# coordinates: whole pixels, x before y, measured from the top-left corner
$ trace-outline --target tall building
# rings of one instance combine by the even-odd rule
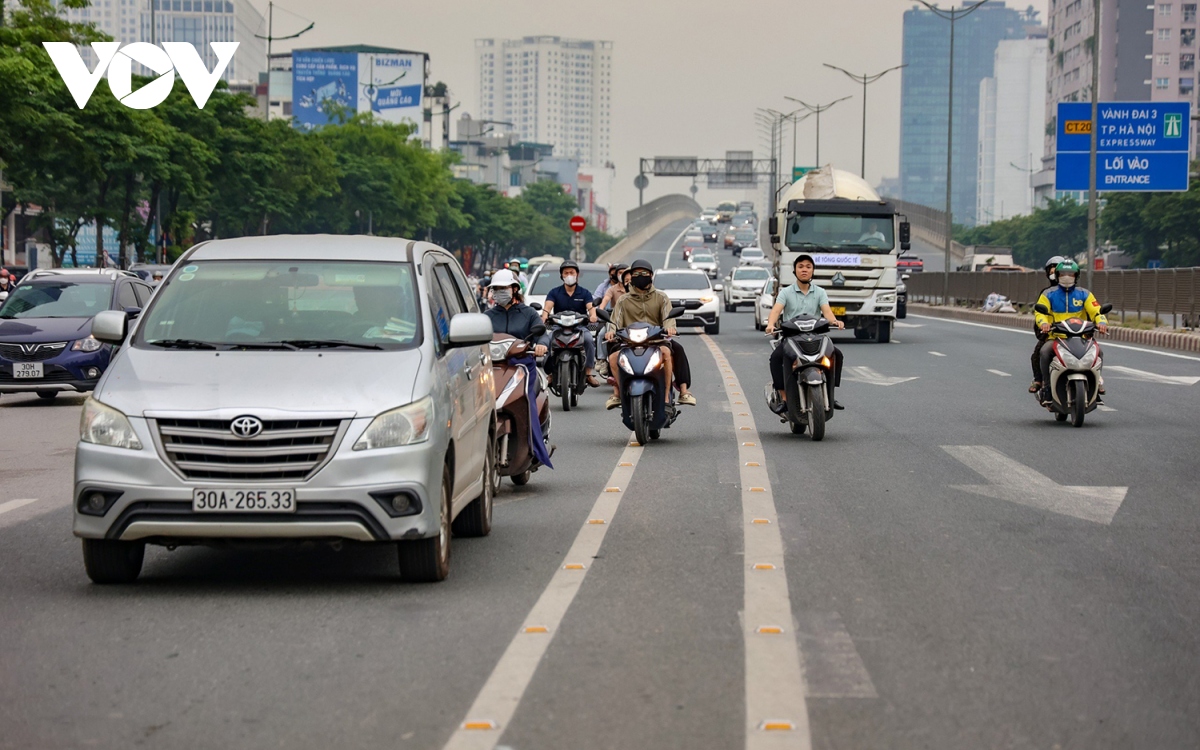
[[[1151,2],[1147,0],[1101,0],[1098,97],[1100,101],[1189,101],[1196,105],[1197,1]],[[1055,156],[1057,125],[1057,102],[1090,101],[1093,63],[1093,3],[1089,0],[1051,0],[1046,88],[1046,114],[1042,168],[1032,179],[1039,205],[1055,195]],[[1191,140],[1195,159],[1197,135],[1195,131]]]
[[[945,205],[946,177],[950,22],[928,10],[915,8],[905,12],[903,26],[903,61],[907,66],[902,72],[900,176],[903,200],[938,208]],[[951,203],[954,221],[969,225],[976,223],[980,82],[994,74],[994,54],[1000,40],[1026,38],[1036,26],[1036,12],[1010,9],[1002,2],[990,2],[955,23],[953,142],[953,179]]]
[[[91,22],[115,40],[123,43],[144,42],[188,42],[194,45],[209,68],[215,67],[217,60],[208,43],[233,41],[240,43],[234,57],[221,77],[230,83],[257,84],[260,71],[264,71],[266,64],[265,42],[254,35],[263,29],[264,18],[248,0],[92,0],[90,7],[79,9],[60,9],[68,20],[76,22]],[[82,55],[90,67],[97,62],[91,50],[85,49]]]
[[[1045,88],[1048,44],[1045,38],[1000,41],[995,52],[994,75],[981,81],[979,91],[979,110],[977,188],[977,223],[983,224],[1032,211],[1033,201],[1029,176],[1040,168],[1044,137],[1045,107]]]
[[[518,39],[477,39],[476,44],[478,120],[497,124],[514,133],[520,141],[552,145],[556,156],[572,159],[589,166],[603,166],[611,161],[611,42],[567,39],[555,36],[531,36]]]

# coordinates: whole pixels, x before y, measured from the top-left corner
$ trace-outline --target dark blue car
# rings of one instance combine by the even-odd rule
[[[87,392],[92,390],[108,365],[113,347],[90,336],[93,315],[103,310],[125,310],[135,316],[149,299],[153,288],[131,273],[113,270],[81,270],[34,271],[13,290],[0,308],[0,394],[33,392],[45,399],[53,399],[61,392]]]

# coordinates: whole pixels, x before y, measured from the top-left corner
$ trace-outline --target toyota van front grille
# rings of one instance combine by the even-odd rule
[[[259,420],[251,418],[253,427],[248,429],[242,424],[246,417],[233,420],[155,419],[164,457],[187,479],[233,481],[262,481],[303,480],[312,475],[327,459],[343,434],[343,421],[335,419],[315,420]]]

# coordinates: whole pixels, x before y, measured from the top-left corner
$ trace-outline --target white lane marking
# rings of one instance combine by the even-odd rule
[[[1032,330],[1025,330],[946,318],[910,314],[910,317],[919,317],[925,319],[1002,331],[1023,335],[1033,335]],[[1163,356],[1200,362],[1200,357],[1193,356],[1129,345],[1113,343],[1106,340],[1101,345],[1105,348],[1114,348],[1145,353],[1155,354]]]
[[[493,750],[508,726],[548,646],[580,588],[610,526],[640,459],[642,447],[635,444],[631,434],[627,446],[558,569],[518,630],[461,723],[445,745],[446,750]]]
[[[890,343],[895,344],[901,344],[902,342],[898,339],[892,338],[891,340],[890,338]]]
[[[743,406],[741,411],[733,410],[733,421],[738,439],[744,537],[744,596],[742,624],[744,631],[745,672],[745,747],[750,750],[783,748],[809,750],[812,744],[806,700],[806,690],[800,645],[795,633],[788,632],[793,616],[784,565],[784,549],[764,453],[751,412]],[[731,406],[747,398],[735,374],[725,379],[726,394]],[[712,338],[706,334],[701,337],[722,370],[727,360]]]
[[[845,379],[854,382],[859,382],[882,386],[890,386],[918,379],[918,377],[892,377],[886,376],[866,366],[852,366],[846,368]]]
[[[876,698],[877,694],[869,675],[839,614],[835,612],[822,612],[797,615],[796,625],[803,655],[808,696],[823,698]]]
[[[938,357],[946,357],[947,355],[943,353],[935,351],[929,351],[928,353],[931,355]]]
[[[24,499],[15,499],[4,503],[0,503],[0,514],[3,514],[37,502],[38,498],[28,498]]]
[[[924,326],[924,324],[914,324],[908,323],[901,321],[896,321],[893,325],[897,328],[919,328]]]
[[[680,241],[687,232],[690,227],[690,225],[683,229],[667,249],[664,260],[663,269],[667,269],[669,266],[671,254]]]
[[[1184,376],[1169,376],[1117,365],[1105,365],[1104,369],[1105,375],[1112,376],[1112,373],[1117,373],[1116,379],[1121,379],[1160,384],[1182,385],[1187,386],[1200,382],[1200,377]]]
[[[990,446],[940,446],[948,453],[988,480],[987,485],[951,485],[951,489],[956,489],[1102,524],[1109,525],[1122,503],[1128,491],[1127,487],[1081,486],[1065,486],[1055,483],[1052,479],[1006,456]]]
[[[994,369],[988,369],[987,372],[1003,377],[1011,377],[1011,374],[1009,373]]]
[[[1114,408],[1106,405],[1101,404],[1097,406],[1098,410],[1106,412],[1114,412],[1119,411]]]

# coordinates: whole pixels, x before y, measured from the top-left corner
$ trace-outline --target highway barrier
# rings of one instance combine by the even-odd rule
[[[626,237],[596,259],[596,263],[612,263],[623,259],[641,246],[658,232],[677,220],[697,218],[702,210],[700,205],[690,198],[682,195],[674,194],[658,198],[644,205],[627,212]]]

